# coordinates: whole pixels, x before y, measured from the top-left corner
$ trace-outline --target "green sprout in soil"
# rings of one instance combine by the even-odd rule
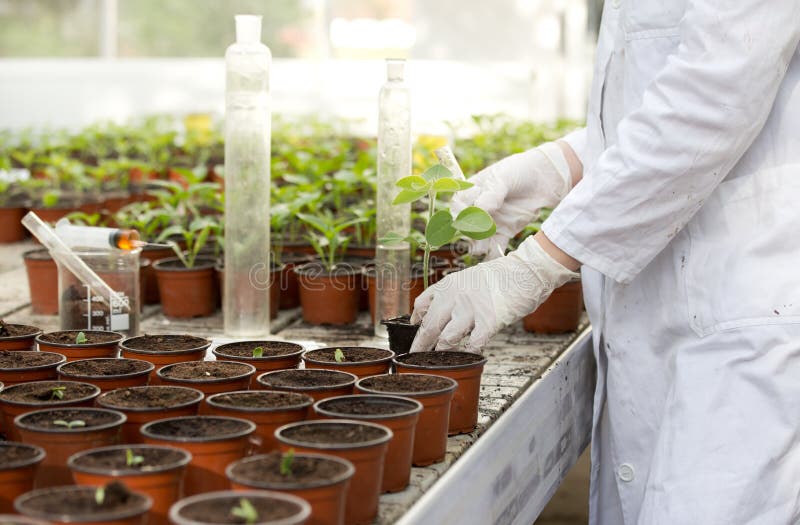
[[[263,357],[264,352],[264,348],[260,346],[255,348],[252,351],[252,357],[256,358],[260,358]]]
[[[75,339],[75,343],[78,344],[84,344],[87,342],[87,338],[84,332],[80,331],[76,336]]]
[[[86,425],[85,421],[81,420],[74,420],[70,421],[62,420],[55,420],[51,422],[53,425],[66,427],[68,429],[78,428],[81,427],[85,427]]]
[[[339,348],[336,348],[334,354],[334,358],[337,363],[341,363],[341,362],[345,361],[345,356],[343,351]]]
[[[245,498],[241,498],[239,501],[239,505],[231,509],[231,515],[244,520],[248,524],[252,524],[256,522],[258,518],[258,514],[257,511],[250,501]]]
[[[126,465],[129,467],[134,467],[139,465],[144,462],[144,457],[139,455],[135,454],[132,449],[126,449]]]
[[[103,504],[105,500],[105,487],[100,486],[102,487],[97,487],[94,494],[95,503],[99,506],[103,505]]]
[[[283,476],[288,476],[292,474],[292,465],[294,460],[295,452],[293,448],[290,448],[282,457],[280,465],[280,474]]]
[[[50,400],[62,400],[64,396],[64,393],[66,389],[66,386],[57,386],[59,387],[54,387],[50,389]]]

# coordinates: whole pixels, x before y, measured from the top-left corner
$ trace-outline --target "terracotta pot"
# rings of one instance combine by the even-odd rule
[[[30,351],[35,350],[35,338],[42,333],[42,330],[34,326],[7,323],[5,326],[18,332],[18,335],[0,336],[0,351]]]
[[[59,381],[38,381],[40,382],[21,383],[4,389],[0,396],[0,408],[3,418],[3,427],[9,438],[15,441],[23,440],[13,422],[19,415],[42,409],[50,409],[72,407],[92,407],[95,399],[100,393],[100,389],[94,385],[86,383]],[[78,383],[87,393],[72,399],[60,399],[54,398],[45,400],[33,399],[24,401],[20,400],[12,400],[7,397],[16,390],[23,388],[27,389],[33,386],[40,386],[45,390],[63,386],[69,387]]]
[[[32,518],[15,514],[0,514],[0,523],[3,523],[5,525],[53,525],[49,522],[44,520],[39,520]]]
[[[118,352],[118,345],[125,337],[122,333],[115,332],[88,330],[66,330],[57,332],[74,334],[76,336],[82,332],[88,337],[92,334],[112,334],[115,336],[114,340],[106,342],[88,343],[81,344],[75,343],[61,343],[49,342],[44,339],[53,332],[46,333],[35,337],[40,351],[46,351],[58,353],[67,356],[67,362],[83,359],[94,358],[113,358],[117,356]]]
[[[141,425],[161,419],[196,415],[200,404],[204,397],[203,393],[196,389],[172,386],[146,386],[144,387],[136,387],[103,393],[96,400],[97,405],[104,408],[116,410],[125,414],[127,418],[121,429],[121,442],[126,443],[143,443],[144,440],[140,432]],[[177,392],[184,393],[183,399],[177,403],[167,404],[157,401],[160,392]],[[143,403],[139,406],[131,406],[123,400],[127,397],[140,398],[145,400],[148,398],[153,399],[148,407]]]
[[[57,367],[61,364],[66,362],[66,357],[61,354],[50,352],[36,352],[30,354],[41,358],[42,364],[21,367],[11,366],[0,366],[0,379],[6,388],[21,383],[50,380],[55,380],[58,376]]]
[[[389,375],[373,376],[359,380],[356,384],[356,393],[362,393],[383,395],[388,394],[411,398],[418,401],[423,405],[423,409],[420,413],[415,431],[412,461],[413,466],[424,466],[443,461],[446,454],[450,406],[454,392],[457,386],[457,382],[447,377],[437,376],[439,380],[437,385],[433,385],[429,390],[417,391],[401,387],[395,387],[393,378],[398,375]]]
[[[25,252],[23,255],[28,281],[31,303],[31,308],[34,314],[43,315],[57,315],[59,309],[58,286],[58,267],[45,248]]]
[[[321,369],[345,371],[353,374],[360,378],[373,375],[383,374],[390,372],[391,361],[395,354],[389,350],[367,347],[331,347],[305,351],[302,358],[306,369]],[[359,354],[363,351],[380,354],[380,357],[362,359]],[[340,362],[335,361],[333,354],[337,350],[341,350],[344,356],[344,360]]]
[[[184,488],[184,493],[190,495],[228,488],[228,482],[224,472],[228,464],[245,456],[249,449],[249,436],[256,430],[256,424],[243,419],[217,416],[192,416],[157,420],[143,425],[140,430],[144,438],[144,442],[148,444],[177,446],[191,453],[192,459],[187,470]],[[229,426],[227,430],[223,430],[208,436],[199,435],[196,426],[220,421]],[[176,427],[182,430],[177,433],[173,432]]]
[[[257,383],[261,389],[295,392],[308,394],[316,401],[330,397],[352,394],[354,384],[359,378],[353,374],[341,371],[311,370],[281,370],[262,374],[257,377]],[[329,377],[334,374],[339,378],[334,384],[313,384],[315,375]],[[289,376],[296,376],[305,378],[306,384],[288,384],[284,379]],[[309,409],[310,414],[314,413]]]
[[[404,315],[398,317],[380,321],[387,329],[390,349],[398,356],[408,354],[419,329],[420,325],[410,324],[410,315]]]
[[[107,511],[87,511],[86,509],[96,506],[95,499],[96,487],[62,486],[31,491],[19,497],[15,502],[15,507],[18,512],[27,516],[47,520],[53,524],[68,525],[81,524],[104,525],[145,525],[148,511],[153,503],[147,495],[132,493],[133,502],[123,509]],[[72,513],[66,510],[66,504],[73,504],[77,502],[85,503],[80,512]],[[39,509],[42,505],[46,510]]]
[[[41,446],[47,453],[37,472],[35,479],[35,487],[45,487],[70,484],[73,480],[66,465],[67,460],[71,455],[84,450],[116,444],[119,438],[119,431],[126,418],[121,412],[106,409],[71,407],[66,408],[38,410],[17,416],[14,421],[22,442]],[[90,416],[101,417],[106,421],[91,425],[70,428],[48,424],[52,421],[68,421],[84,420]],[[46,418],[47,423],[35,424],[41,418]]]
[[[21,222],[26,213],[26,209],[21,207],[0,207],[0,243],[10,243],[22,241],[26,238],[27,231]]]
[[[278,444],[274,436],[274,430],[285,424],[305,420],[309,410],[314,401],[310,395],[298,393],[256,390],[258,391],[238,391],[215,394],[206,398],[203,410],[203,414],[222,416],[239,417],[251,421],[256,425],[256,429],[251,438],[253,452],[264,453],[272,451],[278,448]]]
[[[12,442],[2,442],[0,446],[4,460],[0,464],[0,513],[10,513],[14,511],[13,503],[16,497],[33,489],[33,482],[36,470],[45,457],[45,450],[34,445]],[[17,455],[12,459],[5,460],[5,458],[12,450],[17,450]]]
[[[448,431],[450,435],[473,432],[476,426],[478,417],[478,406],[480,394],[480,380],[487,359],[481,355],[462,352],[452,352],[436,351],[410,354],[393,359],[397,373],[407,373],[428,374],[448,377],[457,381],[458,385],[452,400]],[[445,360],[449,358],[454,358],[464,361],[459,364],[434,364],[440,360]],[[435,360],[429,364],[412,364],[414,359],[423,359],[423,357]]]
[[[148,525],[163,525],[169,523],[167,516],[170,506],[181,498],[181,491],[186,468],[191,459],[191,454],[181,448],[149,445],[122,445],[93,449],[75,454],[68,459],[67,464],[77,485],[96,486],[104,486],[116,479],[122,481],[130,490],[149,496],[153,501],[148,517]],[[115,466],[114,460],[125,462],[128,450],[144,459],[143,466]],[[148,454],[161,454],[167,457],[163,461],[150,463],[146,462]],[[106,458],[109,464],[86,464],[87,458],[97,458],[99,462]]]
[[[177,363],[160,368],[157,373],[161,383],[165,385],[185,386],[197,389],[207,395],[232,391],[249,389],[252,376],[255,374],[255,368],[251,364],[229,361],[193,361],[195,362]],[[236,375],[229,377],[209,377],[185,378],[170,376],[170,374],[179,371],[191,373],[194,368],[208,366],[223,367],[227,370],[232,368]]]
[[[260,491],[220,491],[197,495],[182,500],[171,507],[169,514],[169,520],[175,525],[217,525],[229,516],[233,508],[238,506],[242,498],[247,499],[256,509],[257,514],[261,516],[269,516],[274,508],[284,508],[289,515],[281,515],[281,519],[259,519],[250,525],[301,525],[306,524],[312,510],[308,503],[297,497],[287,494],[258,490]],[[211,513],[217,511],[221,512],[219,518],[215,518]]]
[[[328,274],[319,263],[309,263],[294,269],[298,276],[300,288],[300,300],[303,312],[303,318],[306,322],[316,325],[325,324],[340,325],[353,323],[357,318],[359,302],[359,274],[351,268],[345,267]]]
[[[420,402],[410,398],[384,395],[365,395],[364,394],[325,399],[314,404],[314,410],[320,418],[349,419],[378,423],[392,429],[393,437],[388,445],[382,481],[382,492],[396,492],[404,490],[409,484],[416,424],[423,407]],[[388,413],[375,413],[382,410]]]
[[[257,373],[261,373],[275,370],[296,369],[299,363],[304,349],[300,344],[281,341],[265,341],[255,340],[253,341],[242,341],[220,345],[212,350],[213,355],[218,359],[229,361],[245,362],[252,365],[256,368]],[[252,349],[262,347],[262,357],[252,357]]]
[[[175,256],[175,252],[172,248],[158,247],[145,247],[141,254],[141,258],[150,262],[150,264],[141,268],[141,280],[145,283],[144,287],[143,304],[158,304],[160,301],[158,286],[155,270],[153,266],[159,260],[170,258]]]
[[[179,318],[188,318],[208,316],[215,312],[217,301],[217,291],[214,285],[214,260],[208,259],[197,259],[193,268],[189,269],[184,267],[178,258],[169,258],[158,261],[153,265],[156,274],[163,313],[168,317]]]
[[[150,375],[150,383],[155,384],[158,380],[156,373],[161,367],[178,362],[199,361],[205,358],[207,348],[212,344],[210,340],[198,337],[189,341],[185,341],[186,336],[173,334],[153,336],[139,336],[126,339],[119,344],[120,356],[124,358],[139,359],[155,364],[155,370]],[[170,341],[175,341],[174,349],[149,349],[144,347],[143,343],[152,339],[156,338],[170,345]],[[196,347],[192,342],[196,340]]]
[[[154,365],[146,361],[122,358],[98,358],[80,360],[64,363],[57,368],[60,380],[81,381],[95,385],[103,392],[119,388],[124,388],[147,385],[150,373],[155,369]],[[108,362],[115,364],[124,364],[134,370],[120,373],[108,374],[94,374],[82,372],[77,368],[83,364],[102,364]]]
[[[285,253],[280,257],[283,264],[282,270],[280,273],[279,309],[288,309],[300,306],[299,285],[298,277],[294,270],[297,267],[311,261],[312,257],[306,253]]]
[[[327,479],[321,477],[313,478],[313,471],[299,479],[295,476],[277,481],[262,474],[255,476],[249,476],[244,473],[252,466],[261,472],[268,472],[274,468],[275,456],[281,458],[280,454],[276,454],[254,456],[237,461],[228,466],[226,472],[233,490],[272,490],[297,496],[308,502],[311,507],[311,514],[308,521],[308,525],[344,525],[347,493],[355,469],[352,463],[339,457],[321,454],[299,453],[294,456],[293,465],[321,462],[327,464],[331,468],[338,468],[340,473]],[[310,470],[307,466],[306,471]]]
[[[347,257],[360,257],[368,259],[374,259],[376,255],[376,245],[352,245],[348,245],[345,252]]]
[[[523,318],[523,326],[526,331],[547,334],[574,332],[578,327],[583,309],[583,302],[581,281],[577,280],[566,283],[552,292],[549,298],[532,313]]]
[[[369,311],[369,298],[368,285],[365,273],[366,268],[374,266],[374,257],[359,255],[351,255],[347,254],[343,264],[348,265],[356,272],[358,283],[358,311]]]

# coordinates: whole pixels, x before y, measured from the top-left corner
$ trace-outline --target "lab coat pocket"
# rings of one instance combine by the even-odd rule
[[[800,236],[797,231],[800,220],[800,164],[789,164],[726,180],[719,185],[687,226],[690,239],[690,247],[684,269],[690,326],[702,337],[718,331],[748,326],[794,323],[800,323],[800,272],[797,265],[800,260]]]

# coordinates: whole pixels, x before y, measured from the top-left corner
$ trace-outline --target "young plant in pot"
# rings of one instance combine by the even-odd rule
[[[15,324],[7,323],[0,318],[0,351],[26,351],[35,350],[35,339],[38,335],[42,334],[42,330],[37,327],[29,325]]]
[[[313,250],[308,243],[304,241],[303,251],[295,250],[298,246],[298,239],[302,239],[299,229],[303,223],[294,219],[311,202],[320,201],[320,192],[298,192],[296,188],[292,186],[277,187],[273,185],[273,197],[270,210],[271,226],[271,232],[270,237],[272,245],[271,250],[272,261],[281,268],[279,284],[279,309],[297,308],[300,304],[299,283],[294,268],[311,261],[313,255],[308,252]]]
[[[37,381],[54,380],[58,378],[57,367],[66,362],[66,357],[61,354],[50,352],[34,352],[0,351],[0,380],[6,388],[22,383]]]
[[[142,360],[119,358],[95,358],[93,359],[83,359],[65,363],[59,366],[57,370],[60,380],[80,381],[92,384],[100,388],[103,392],[119,388],[139,386],[144,386],[148,383],[150,374],[156,368],[152,363]]]
[[[28,280],[29,293],[32,313],[39,315],[57,315],[59,311],[58,276],[58,266],[47,249],[40,248],[27,251],[22,255]]]
[[[40,447],[27,444],[12,442],[2,442],[0,446],[0,513],[13,513],[13,503],[16,497],[33,489],[33,482],[36,470],[45,457],[45,451]]]
[[[35,339],[40,351],[46,351],[58,353],[66,356],[68,362],[82,359],[95,358],[113,358],[117,356],[118,350],[118,343],[126,337],[122,334],[117,332],[97,330],[64,330],[62,331],[50,332],[39,335]]]
[[[219,491],[196,495],[181,500],[171,507],[169,515],[170,522],[176,525],[301,525],[307,522],[312,510],[306,501],[290,494],[260,490],[247,491]]]
[[[480,208],[473,206],[465,208],[454,219],[451,210],[442,204],[437,206],[437,195],[444,193],[453,193],[473,187],[471,183],[454,178],[452,173],[441,164],[437,164],[420,175],[414,175],[403,178],[396,183],[401,190],[392,204],[403,204],[427,200],[427,211],[424,234],[421,244],[423,251],[423,263],[422,268],[424,289],[429,286],[431,252],[464,237],[476,240],[485,239],[495,234],[496,226],[490,215]],[[381,321],[386,325],[389,335],[390,348],[398,354],[408,353],[419,326],[411,325],[409,315],[396,318]],[[380,240],[384,244],[397,244],[403,242],[418,242],[416,237],[395,232]]]
[[[300,344],[282,341],[256,340],[252,341],[243,341],[219,345],[211,351],[217,359],[224,360],[245,362],[252,365],[256,368],[257,373],[261,373],[275,370],[296,369],[300,361],[304,349]]]
[[[306,369],[316,369],[339,370],[349,372],[360,378],[373,375],[388,373],[390,369],[391,361],[395,354],[390,350],[367,347],[348,347],[344,346],[315,349],[306,351],[303,355],[303,361]]]

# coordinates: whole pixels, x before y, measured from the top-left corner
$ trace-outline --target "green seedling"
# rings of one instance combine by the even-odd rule
[[[99,506],[103,505],[103,504],[105,500],[105,488],[101,486],[102,487],[97,487],[94,494],[95,503]]]
[[[239,505],[231,509],[231,515],[244,520],[246,524],[250,525],[256,522],[258,518],[258,514],[257,511],[250,501],[245,498],[241,498],[239,501]]]
[[[144,457],[139,455],[135,454],[132,449],[126,449],[126,465],[129,467],[134,467],[139,465],[144,462]]]
[[[211,217],[202,217],[193,220],[187,228],[182,225],[176,224],[164,229],[157,239],[157,242],[166,242],[172,246],[174,252],[186,268],[193,268],[197,257],[201,250],[206,244],[210,235],[221,235],[220,223],[215,219]],[[174,236],[181,236],[186,244],[185,252],[177,243],[169,239]]]
[[[363,222],[367,219],[361,218],[352,219],[345,217],[335,217],[329,210],[325,211],[316,215],[298,213],[297,217],[317,233],[308,235],[307,238],[319,256],[327,271],[332,272],[341,259],[350,240],[348,236],[342,234],[343,230]]]
[[[336,348],[334,354],[334,358],[337,363],[341,363],[341,362],[345,361],[345,356],[343,351],[339,348]]]
[[[50,400],[62,400],[67,386],[57,386],[59,387],[54,387],[50,389]]]
[[[68,429],[78,428],[87,426],[83,420],[74,420],[70,421],[62,420],[54,420],[52,423],[53,425],[66,427]]]
[[[76,336],[75,339],[75,343],[78,344],[84,344],[87,342],[87,338],[84,332],[80,331]]]
[[[252,350],[252,357],[256,358],[260,358],[263,357],[264,352],[264,348],[260,346],[256,347]]]
[[[292,474],[292,466],[295,456],[295,452],[293,448],[290,448],[282,457],[280,465],[280,472],[282,476],[288,476]]]

